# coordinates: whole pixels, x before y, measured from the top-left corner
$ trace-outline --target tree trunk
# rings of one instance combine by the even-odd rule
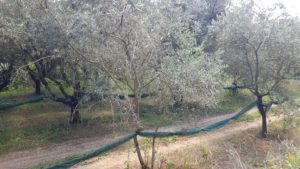
[[[136,121],[137,119],[137,123],[140,119],[139,104],[139,97],[138,90],[139,86],[137,78],[135,78],[134,83],[134,92],[133,90],[134,94],[134,98],[133,100],[134,108],[134,112],[137,118]]]
[[[232,84],[232,95],[235,96],[238,94],[238,89],[237,82],[234,80]]]
[[[232,89],[231,93],[232,91],[232,96],[236,96],[238,93],[238,88],[236,83],[233,83],[232,85]]]
[[[133,100],[134,108],[134,112],[137,118],[138,121],[140,117],[139,118],[140,114],[139,116],[139,99],[137,95],[136,94]]]
[[[34,75],[34,73],[30,70],[28,68],[28,73],[30,77],[34,83],[35,87],[35,93],[36,95],[40,95],[41,93],[41,80],[37,77],[36,76],[38,75]]]
[[[263,115],[262,113],[262,129],[261,134],[263,138],[266,138],[267,136],[267,124],[266,111]]]
[[[1,91],[9,85],[9,81],[6,81],[2,83],[0,81],[0,91]]]
[[[262,125],[261,136],[264,138],[268,137],[267,136],[267,122],[266,111],[264,107],[263,102],[262,96],[257,96],[257,107],[261,115],[262,119]]]
[[[138,157],[141,167],[141,169],[150,169],[145,163],[142,156],[138,141],[137,137],[136,135],[133,139],[134,141],[134,146],[135,146]]]
[[[71,97],[71,109],[70,124],[77,124],[81,123],[81,119],[79,111],[79,101],[81,97],[81,87],[80,82],[77,82],[74,87],[74,90],[73,97]],[[77,78],[76,80],[78,80]]]
[[[72,104],[71,107],[71,112],[69,122],[71,124],[77,124],[81,123],[81,118],[79,110],[77,105],[79,104]]]
[[[181,106],[183,103],[183,96],[178,94],[179,95],[174,95],[174,101],[175,101],[173,106],[176,107],[181,107]]]
[[[35,85],[35,93],[36,95],[40,95],[41,93],[41,81],[40,80],[36,80],[34,81]]]

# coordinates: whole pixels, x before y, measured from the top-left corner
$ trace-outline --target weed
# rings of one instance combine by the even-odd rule
[[[182,169],[191,169],[190,165],[185,161],[183,166]]]
[[[173,162],[169,161],[168,161],[166,165],[166,168],[169,169],[175,169],[175,164]]]

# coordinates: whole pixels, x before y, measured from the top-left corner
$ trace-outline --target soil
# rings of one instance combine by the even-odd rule
[[[155,149],[158,151],[156,153],[162,156],[169,154],[177,150],[184,149],[190,147],[194,145],[198,145],[201,143],[205,143],[215,141],[232,135],[241,132],[245,131],[249,129],[259,127],[261,124],[261,120],[259,119],[252,122],[241,122],[228,125],[220,129],[213,132],[208,133],[191,137],[180,139],[176,142],[165,145],[157,145]],[[98,168],[105,169],[124,169],[129,162],[133,166],[138,166],[138,159],[136,153],[132,151],[122,152],[113,152],[108,155],[104,156],[100,156],[86,161],[79,164],[73,167],[75,169],[94,169]],[[267,121],[276,121],[282,118],[277,116],[275,117],[269,117]],[[255,109],[250,111],[256,111]],[[150,152],[150,150],[147,151]]]
[[[45,146],[37,148],[22,151],[12,152],[5,154],[0,155],[0,169],[22,169],[31,167],[35,166],[39,164],[63,159],[67,157],[84,153],[93,150],[119,138],[125,134],[123,133],[116,133],[118,134],[107,135],[99,137],[91,138],[79,139],[65,142],[57,144],[52,144]],[[259,126],[261,122],[259,121],[254,121],[256,122],[234,125],[229,125],[219,130],[206,134],[194,137],[189,137],[187,139],[173,143],[167,146],[160,147],[156,148],[161,152],[168,153],[185,147],[185,146],[198,143],[202,141],[208,141],[218,139],[222,137],[227,136],[238,131],[242,131],[251,128]],[[73,168],[97,168],[106,169],[111,168],[115,169],[120,168],[124,168],[124,164],[130,157],[130,160],[136,161],[137,158],[133,152],[130,153],[126,152],[113,152],[106,156],[94,158],[76,166]],[[200,127],[227,117],[233,115],[231,114],[222,115],[214,117],[206,118],[197,122],[189,122],[167,127],[161,128],[160,127],[159,131],[169,131],[187,128],[187,127],[192,125]],[[255,109],[253,109],[249,112],[258,111]],[[275,120],[273,117],[268,120]]]

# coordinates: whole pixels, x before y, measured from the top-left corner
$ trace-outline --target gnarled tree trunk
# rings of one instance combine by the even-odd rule
[[[257,96],[257,107],[261,115],[262,119],[262,125],[261,136],[264,138],[268,137],[267,136],[267,118],[266,114],[267,112],[264,105],[263,104],[263,97],[261,96]]]
[[[41,81],[40,80],[36,80],[35,82],[34,80],[35,86],[35,93],[36,95],[40,95],[41,93]]]
[[[40,79],[35,76],[37,75],[33,75],[35,74],[28,68],[28,73],[30,76],[30,77],[34,83],[35,87],[35,93],[36,95],[40,95],[41,93],[41,80]]]
[[[74,102],[70,105],[71,109],[69,123],[72,124],[77,124],[81,123],[81,118],[79,110],[78,102]]]
[[[0,82],[0,91],[1,91],[8,86],[10,82],[8,81],[3,81],[5,82]]]
[[[79,110],[79,101],[81,97],[82,94],[81,89],[80,82],[77,82],[74,87],[74,92],[72,97],[71,98],[71,111],[70,120],[70,124],[77,124],[81,123],[81,118]]]

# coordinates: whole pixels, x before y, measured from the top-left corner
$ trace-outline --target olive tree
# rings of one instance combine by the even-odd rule
[[[75,54],[69,45],[69,42],[72,37],[67,37],[60,24],[56,20],[57,15],[63,16],[57,10],[61,2],[33,1],[13,1],[3,1],[1,8],[1,17],[5,35],[13,39],[18,50],[22,56],[23,65],[18,68],[20,69],[25,68],[29,73],[32,79],[38,83],[38,88],[42,83],[44,86],[50,99],[54,101],[62,103],[71,109],[69,122],[72,124],[80,123],[81,120],[79,110],[80,104],[83,97],[88,90],[93,90],[90,85],[90,81],[96,81],[100,76],[92,71],[91,65],[75,57],[70,57]]]
[[[201,104],[207,105],[212,105],[212,103],[216,103],[215,97],[206,97],[209,92],[211,96],[214,96],[216,91],[216,87],[219,81],[219,76],[221,71],[222,65],[217,57],[211,57],[209,52],[205,50],[205,47],[202,42],[206,38],[208,27],[214,19],[224,11],[229,1],[227,0],[213,0],[215,1],[197,0],[190,1],[184,0],[180,0],[176,1],[163,1],[160,5],[160,11],[167,19],[166,23],[168,30],[168,35],[163,38],[163,47],[166,55],[165,60],[168,64],[167,69],[164,66],[164,70],[168,70],[168,75],[161,80],[171,88],[171,97],[174,97],[174,106],[180,106],[185,97],[189,98],[189,100],[201,100]],[[215,89],[212,90],[208,89],[211,87]],[[169,75],[172,71],[172,76]]]
[[[12,40],[8,39],[5,38],[7,37],[0,37],[0,51],[1,49],[0,56],[0,91],[1,91],[9,85],[10,85],[15,69],[17,61],[15,60],[18,56],[20,54],[16,51],[13,51],[16,49]]]
[[[275,6],[274,8],[262,9],[258,8],[252,1],[248,2],[245,2],[226,11],[226,15],[219,17],[217,21],[214,22],[210,28],[211,31],[210,36],[214,36],[219,48],[216,52],[222,54],[223,62],[227,64],[226,73],[233,75],[240,75],[240,82],[256,96],[257,102],[257,106],[262,118],[262,129],[261,133],[263,137],[267,137],[267,114],[268,106],[263,101],[263,97],[271,97],[274,93],[291,68],[297,66],[299,62],[300,42],[300,31],[299,18],[295,18],[281,11]]]
[[[17,58],[14,56],[10,56],[12,60],[24,62],[23,63],[24,68],[26,68],[29,74],[35,85],[36,90],[36,94],[40,94],[41,81],[39,79],[26,65],[29,61],[38,60],[46,56],[44,51],[42,55],[39,50],[42,49],[46,51],[50,45],[46,44],[46,39],[50,37],[48,34],[48,36],[42,35],[38,33],[41,29],[47,27],[42,25],[46,24],[44,17],[37,6],[36,1],[29,2],[21,1],[16,1],[1,1],[1,18],[3,34],[6,40],[9,40],[13,42],[13,46],[8,44],[5,49],[17,52],[23,56]],[[25,55],[33,51],[36,53],[34,57],[27,55]],[[19,67],[23,67],[20,64]]]
[[[193,101],[197,102],[201,105],[210,107],[217,104],[216,94],[218,90],[219,85],[219,81],[223,66],[219,58],[215,57],[215,59],[208,54],[203,52],[203,47],[197,45],[197,40],[194,35],[187,30],[186,31],[182,30],[184,32],[175,34],[174,33],[172,43],[176,42],[176,48],[170,44],[166,44],[166,55],[164,58],[161,73],[162,78],[160,79],[159,88],[164,88],[164,93],[169,94],[175,98],[175,105],[182,104],[183,97],[188,98],[189,101]],[[177,99],[176,96],[181,96]]]
[[[108,2],[106,1],[87,2],[79,1],[74,1],[64,6],[64,11],[68,11],[65,17],[57,17],[60,23],[69,23],[62,25],[68,34],[65,36],[71,36],[75,38],[71,42],[74,49],[82,59],[97,66],[101,72],[105,73],[121,90],[129,90],[134,93],[135,98],[133,100],[134,112],[139,120],[139,101],[141,93],[151,90],[155,93],[161,91],[167,93],[178,91],[186,94],[190,94],[207,97],[207,102],[210,102],[216,89],[216,78],[221,66],[219,62],[215,62],[201,52],[202,48],[197,45],[197,40],[194,32],[188,30],[188,25],[180,23],[177,19],[171,20],[167,17],[165,11],[171,9],[165,2],[155,1],[130,1],[124,0]],[[175,40],[180,48],[174,50],[172,44]],[[212,68],[216,68],[216,73],[208,73]],[[180,9],[168,12],[171,16],[170,12],[182,12]],[[180,14],[173,13],[173,17]],[[194,68],[191,70],[183,71],[189,68]],[[175,39],[172,43],[172,35]],[[172,83],[166,79],[172,79]],[[181,59],[185,61],[177,61]]]
[[[139,3],[133,4],[126,1],[115,1],[111,2],[103,1],[98,1],[91,6],[89,2],[75,1],[65,5],[64,10],[69,11],[70,15],[63,17],[57,19],[62,23],[67,22],[70,24],[64,25],[65,30],[69,30],[67,36],[75,37],[72,43],[76,52],[78,49],[78,56],[87,61],[97,66],[99,71],[104,72],[122,90],[130,90],[134,95],[133,103],[134,107],[134,113],[138,119],[139,113],[139,105],[140,93],[154,81],[158,78],[158,70],[160,66],[161,54],[159,56],[160,48],[159,44],[161,28],[154,17],[156,12],[154,8],[150,10],[148,5],[142,6]]]
[[[74,50],[78,50],[78,57],[93,64],[99,68],[99,71],[104,72],[121,89],[130,91],[134,93],[134,99],[132,100],[133,108],[132,114],[136,116],[136,121],[139,122],[139,105],[141,93],[151,90],[163,102],[160,93],[164,95],[189,95],[189,98],[193,99],[201,104],[210,105],[215,102],[215,94],[217,87],[217,79],[220,72],[221,65],[218,59],[211,58],[202,52],[202,47],[197,45],[197,40],[194,32],[189,30],[185,23],[173,22],[177,20],[170,20],[163,12],[165,6],[160,2],[135,1],[130,3],[126,0],[119,0],[110,2],[104,1],[91,5],[82,3],[82,1],[75,2],[69,7],[71,15],[64,18],[58,18],[61,23],[73,22],[65,26],[65,30],[70,30],[68,36],[72,36],[76,37],[72,43]],[[139,148],[136,136],[134,139],[137,151],[142,168],[148,168],[143,161]],[[174,10],[174,12],[181,12],[181,10]]]
[[[8,35],[6,31],[6,26],[4,21],[5,21],[3,16],[0,16],[0,91],[1,91],[9,85],[11,84],[12,78],[13,76],[18,63],[18,59],[20,59],[20,53],[17,46],[16,46],[14,38]]]

